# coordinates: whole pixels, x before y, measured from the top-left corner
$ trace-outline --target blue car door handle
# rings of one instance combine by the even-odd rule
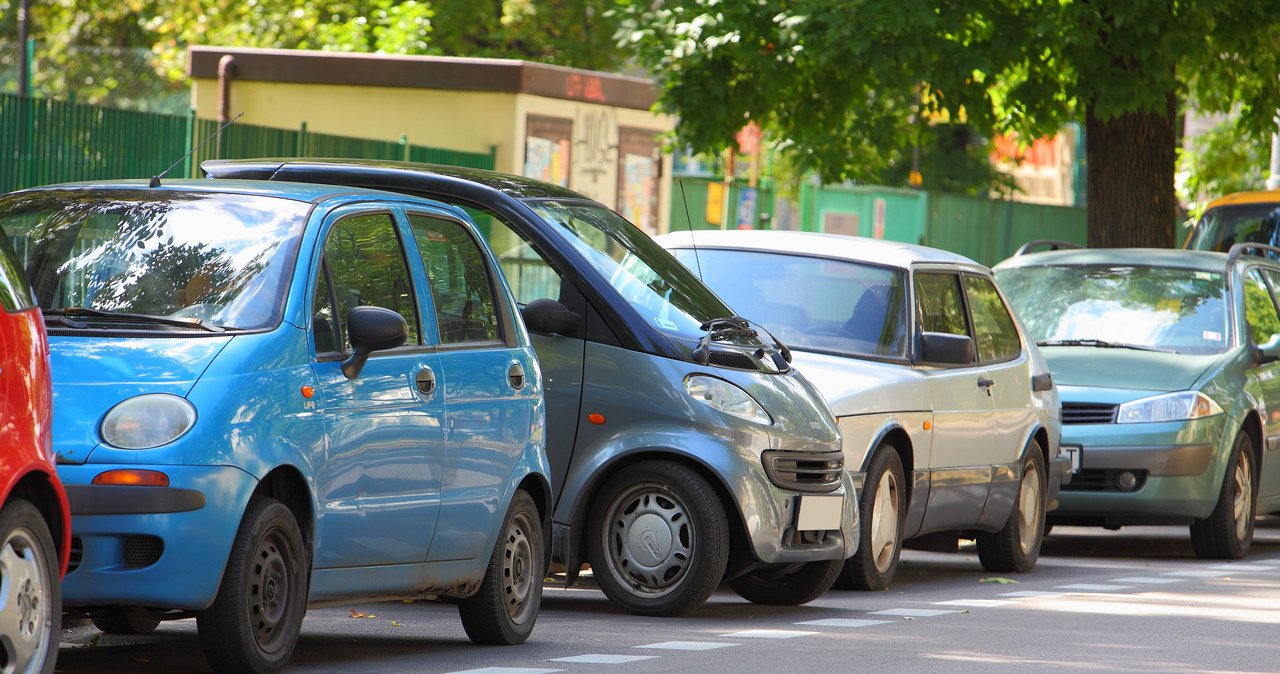
[[[523,367],[518,363],[513,363],[509,369],[508,374],[510,385],[517,390],[521,389],[525,383],[525,373]]]
[[[416,386],[419,392],[426,396],[430,396],[433,392],[436,384],[436,379],[434,373],[430,367],[425,367],[419,370],[415,376],[415,380]]]

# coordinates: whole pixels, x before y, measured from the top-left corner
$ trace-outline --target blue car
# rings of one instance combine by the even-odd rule
[[[550,481],[544,446],[545,413],[540,369],[498,262],[465,213],[429,200],[369,190],[283,183],[176,181],[56,185],[0,196],[0,222],[26,267],[50,336],[55,420],[53,443],[72,510],[73,555],[63,588],[64,605],[110,633],[137,633],[153,629],[160,620],[195,616],[206,658],[217,671],[275,671],[289,659],[307,606],[361,599],[436,598],[456,600],[466,633],[479,643],[518,643],[529,637],[540,605],[550,526]]]

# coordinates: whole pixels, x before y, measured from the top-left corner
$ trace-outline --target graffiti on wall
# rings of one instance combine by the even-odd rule
[[[618,134],[617,113],[612,108],[578,110],[573,128],[573,159],[574,187],[592,197],[605,203],[611,203],[617,167]]]

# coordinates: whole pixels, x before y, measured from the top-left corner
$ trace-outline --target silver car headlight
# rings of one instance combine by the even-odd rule
[[[690,375],[684,379],[684,388],[688,394],[698,401],[727,414],[763,425],[772,425],[772,420],[768,414],[746,391],[735,385],[717,378],[703,375]]]
[[[177,396],[165,394],[147,394],[128,399],[119,403],[108,412],[101,424],[100,430],[103,440],[112,446],[123,449],[148,449],[161,446],[179,438],[192,427],[196,419],[196,409],[186,400]]]
[[[1223,413],[1223,409],[1213,400],[1200,391],[1181,391],[1173,393],[1159,395],[1128,402],[1120,405],[1117,414],[1117,423],[1144,423],[1189,420],[1208,417]]]

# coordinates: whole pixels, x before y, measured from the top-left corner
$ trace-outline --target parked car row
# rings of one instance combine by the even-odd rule
[[[1188,522],[1201,555],[1234,558],[1247,554],[1255,506],[1280,509],[1280,473],[1266,458],[1268,363],[1280,356],[1275,288],[1280,266],[1249,253],[1186,253],[1166,286],[1140,286],[1101,252],[1021,255],[992,271],[965,258],[928,248],[849,237],[779,232],[697,232],[651,238],[596,201],[547,183],[477,170],[355,160],[205,161],[205,180],[120,181],[46,186],[0,196],[0,377],[5,386],[4,467],[0,535],[0,596],[0,670],[52,671],[62,609],[110,633],[143,633],[170,619],[195,618],[206,659],[216,671],[276,671],[288,663],[308,607],[363,600],[432,598],[455,602],[467,635],[477,643],[520,644],[533,632],[549,567],[559,565],[571,585],[587,565],[607,598],[631,614],[676,616],[698,608],[722,582],[753,603],[792,605],[810,602],[832,587],[880,589],[890,586],[902,547],[956,550],[961,539],[975,539],[983,568],[1010,573],[1033,569],[1047,528],[1056,522],[1112,525],[1151,520]],[[1115,336],[1088,330],[1118,321],[1163,337],[1185,318],[1189,341],[1152,342],[1166,360],[1098,362],[1090,355]],[[1112,405],[1112,417],[1079,419],[1078,405]],[[1090,384],[1090,367],[1114,378]]]

